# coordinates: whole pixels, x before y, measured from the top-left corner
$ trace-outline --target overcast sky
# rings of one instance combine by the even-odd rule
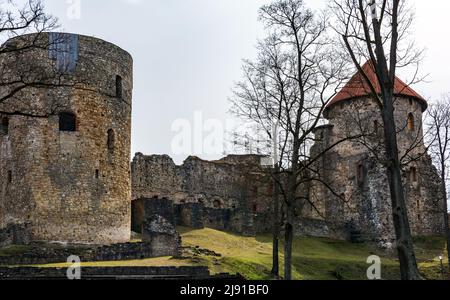
[[[99,37],[116,44],[131,53],[134,59],[134,83],[132,153],[139,152],[146,154],[170,154],[179,163],[191,154],[207,159],[216,159],[224,153],[212,153],[197,146],[202,139],[198,123],[202,126],[215,124],[212,120],[220,121],[224,126],[231,117],[228,113],[232,84],[240,78],[242,59],[255,57],[254,46],[258,38],[263,36],[262,28],[257,19],[257,11],[260,6],[271,1],[261,0],[82,0],[45,0],[47,10],[59,18],[64,31]],[[411,0],[416,6],[415,38],[419,45],[427,49],[426,56],[421,72],[429,74],[427,83],[419,84],[413,87],[426,98],[437,98],[450,89],[448,56],[450,52],[448,18],[450,0]],[[171,130],[187,122],[191,123],[194,134],[189,153],[180,153],[171,145],[179,132]],[[305,1],[315,10],[325,6],[326,0]],[[82,4],[78,15],[77,3]]]

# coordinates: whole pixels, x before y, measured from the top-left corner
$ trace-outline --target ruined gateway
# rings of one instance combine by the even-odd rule
[[[326,108],[325,117],[329,122],[315,130],[316,141],[311,150],[313,157],[346,137],[364,134],[365,138],[347,140],[328,151],[314,166],[321,180],[328,183],[331,189],[317,183],[302,185],[299,192],[308,197],[315,207],[309,204],[297,215],[296,234],[337,238],[358,241],[375,241],[384,247],[391,247],[395,240],[389,189],[386,172],[383,166],[382,121],[378,106],[371,97],[369,88],[358,72],[334,98]],[[132,163],[132,180],[133,216],[139,216],[142,199],[165,198],[172,200],[177,205],[178,225],[197,227],[204,226],[247,234],[271,232],[273,183],[261,167],[261,155],[232,155],[216,161],[206,161],[191,156],[180,166],[176,166],[170,157],[163,155],[145,156],[138,152]],[[395,106],[400,154],[405,163],[403,171],[407,203],[412,232],[416,236],[426,236],[439,234],[443,231],[442,204],[438,174],[428,154],[423,142],[422,114],[427,108],[427,102],[419,95],[400,80],[396,79],[396,99]],[[364,65],[364,70],[375,83],[375,75],[370,63]],[[133,228],[139,228],[140,217],[133,217]]]
[[[0,61],[11,81],[24,75],[52,81],[58,77],[56,85],[31,85],[22,89],[15,97],[21,101],[6,101],[0,104],[0,110],[8,113],[1,115],[0,146],[0,231],[13,227],[13,243],[23,240],[95,244],[115,244],[129,241],[132,230],[148,229],[161,234],[151,237],[159,246],[167,240],[179,248],[179,239],[173,226],[182,225],[197,228],[208,227],[250,235],[271,230],[271,219],[273,183],[260,166],[262,157],[257,155],[232,155],[217,161],[205,161],[195,157],[188,158],[182,166],[176,166],[170,157],[136,155],[130,167],[132,87],[132,58],[127,52],[112,44],[95,38],[77,35],[47,33],[38,39],[44,45],[3,56]],[[388,244],[393,241],[390,201],[385,172],[381,164],[372,153],[355,141],[348,141],[331,150],[317,166],[323,179],[328,181],[340,195],[339,199],[321,186],[304,186],[301,191],[314,198],[319,211],[306,208],[298,218],[296,232],[300,234],[348,239],[354,235]],[[440,233],[443,225],[437,210],[439,203],[439,179],[429,157],[425,154],[410,164],[404,171],[408,204],[413,232],[417,235],[430,235]],[[348,132],[356,110],[377,133],[381,128],[376,108],[356,75],[327,108],[326,116],[330,122],[315,131],[317,141],[311,151],[319,151]],[[403,152],[417,136],[422,136],[422,114],[427,105],[424,99],[399,81],[397,94],[396,111],[400,129],[399,140]],[[34,34],[11,39],[4,46],[13,49],[34,40]],[[421,139],[410,155],[426,152]],[[54,46],[52,42],[62,37],[63,41]],[[5,94],[10,90],[2,88],[0,93]]]

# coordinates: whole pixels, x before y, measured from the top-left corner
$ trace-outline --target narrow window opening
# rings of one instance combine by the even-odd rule
[[[407,123],[408,128],[410,131],[414,131],[415,129],[415,121],[414,117],[412,113],[411,112],[408,116],[408,125]]]
[[[363,164],[359,164],[357,168],[357,177],[359,185],[362,185],[364,183],[365,179],[365,173],[364,166]]]
[[[410,179],[412,183],[416,183],[417,181],[417,169],[414,167],[413,166],[410,170]]]
[[[379,132],[379,123],[376,119],[374,122],[374,130],[375,134],[378,134]]]
[[[411,97],[409,100],[410,107],[411,106],[413,106],[413,101]]]
[[[66,113],[60,113],[59,118],[59,130],[63,132],[75,132],[76,130],[76,116],[74,115],[76,114],[64,112]]]
[[[5,117],[3,117],[1,121],[0,132],[1,135],[8,135],[9,133],[9,118]]]
[[[252,209],[254,214],[257,214],[258,212],[258,205],[255,203],[253,203]]]
[[[100,171],[97,169],[96,168],[95,174],[95,178],[98,179],[99,179],[100,175]]]
[[[7,173],[7,181],[8,183],[12,183],[12,172],[10,169]]]
[[[117,75],[116,78],[116,97],[121,99],[123,96],[123,81],[121,76]]]
[[[107,134],[107,143],[108,151],[112,154],[114,153],[115,143],[115,134],[114,130],[110,129]]]

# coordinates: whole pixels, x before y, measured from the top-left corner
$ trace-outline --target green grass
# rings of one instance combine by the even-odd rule
[[[190,266],[203,265],[208,266],[213,274],[222,273],[240,274],[249,279],[271,279],[270,273],[272,262],[272,240],[270,235],[263,235],[255,237],[246,237],[210,229],[194,230],[186,228],[179,228],[183,241],[183,246],[211,250],[222,255],[217,257],[198,254],[194,251],[187,252],[184,259],[175,259],[167,257],[151,259],[111,262],[90,262],[81,264],[85,266],[101,266],[105,267],[118,266]],[[343,241],[321,238],[295,238],[293,253],[293,275],[295,279],[314,280],[334,280],[338,279],[351,280],[365,280],[368,266],[366,259],[373,254],[380,256],[382,260],[382,279],[399,279],[399,271],[398,262],[393,254],[382,251],[369,244],[353,244]],[[441,279],[440,266],[437,256],[444,253],[445,243],[444,239],[439,237],[421,238],[415,240],[417,256],[421,271],[427,279]],[[43,267],[66,267],[68,264],[51,264]],[[280,266],[284,256],[280,255]]]
[[[23,246],[13,245],[11,246],[10,246],[3,248],[0,249],[0,257],[6,257],[14,255],[19,255],[24,253],[30,249],[30,247],[28,246]]]

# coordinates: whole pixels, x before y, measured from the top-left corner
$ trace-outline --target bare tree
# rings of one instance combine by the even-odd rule
[[[422,278],[419,272],[415,255],[402,182],[401,167],[397,138],[396,121],[394,116],[395,88],[396,73],[398,68],[408,66],[419,65],[422,52],[415,50],[414,44],[409,38],[413,15],[407,1],[393,0],[332,0],[332,7],[338,19],[335,29],[341,35],[343,44],[355,66],[362,75],[373,97],[379,105],[384,127],[385,151],[387,164],[386,168],[391,195],[392,209],[402,280],[418,280]],[[376,83],[370,80],[362,68],[361,62],[370,61],[376,74]]]
[[[447,242],[447,253],[449,261],[449,269],[450,267],[450,235],[448,203],[447,183],[449,179],[450,159],[450,95],[445,95],[442,100],[434,104],[429,108],[428,113],[429,128],[431,133],[431,137],[429,149],[433,159],[438,167],[438,170],[440,174],[441,182],[441,189],[443,201],[442,212],[443,213],[446,238]]]
[[[18,115],[37,118],[46,118],[57,111],[60,104],[49,105],[51,111],[35,111],[20,99],[21,92],[30,88],[45,88],[50,89],[56,87],[74,85],[64,80],[64,73],[48,67],[33,60],[27,61],[31,57],[30,53],[39,49],[47,50],[59,43],[63,42],[63,36],[52,41],[44,38],[46,32],[58,29],[58,20],[45,12],[45,8],[41,0],[29,0],[24,3],[20,1],[0,1],[0,41],[1,45],[0,50],[0,115]]]
[[[284,223],[284,263],[285,271],[284,278],[288,280],[292,279],[292,252],[295,218],[300,215],[303,208],[311,199],[302,195],[301,185],[312,178],[304,175],[310,172],[311,167],[317,159],[309,157],[309,149],[314,141],[314,129],[321,124],[323,111],[336,92],[341,82],[346,65],[332,50],[332,45],[327,34],[327,23],[324,16],[318,16],[306,8],[302,0],[278,0],[273,3],[262,7],[259,13],[260,19],[266,26],[269,36],[258,44],[259,55],[255,62],[244,61],[244,79],[236,85],[233,100],[233,112],[244,119],[259,125],[269,138],[276,141],[278,155],[274,160],[275,170],[270,173],[277,186],[277,192],[282,200],[281,206]],[[275,248],[278,244],[279,220],[275,215],[274,219],[274,271],[277,272],[277,254]],[[277,212],[278,202],[274,198],[274,211]]]

